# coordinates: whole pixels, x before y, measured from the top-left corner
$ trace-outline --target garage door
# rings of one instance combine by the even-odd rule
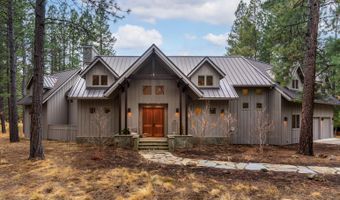
[[[320,139],[320,118],[313,118],[313,140],[315,140]]]
[[[334,137],[332,135],[331,120],[330,118],[322,118],[321,121],[321,139],[326,138]]]

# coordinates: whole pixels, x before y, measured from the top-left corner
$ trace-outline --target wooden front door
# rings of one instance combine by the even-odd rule
[[[143,136],[148,137],[163,137],[164,135],[164,108],[152,108],[144,107],[143,110]]]

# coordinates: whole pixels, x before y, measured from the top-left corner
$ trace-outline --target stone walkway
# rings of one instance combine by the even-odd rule
[[[315,140],[314,143],[330,144],[339,145],[340,145],[340,138],[329,138],[325,139]]]
[[[288,172],[290,172],[305,174],[325,174],[340,175],[340,167],[332,167],[310,166],[300,166],[281,164],[257,163],[242,163],[223,161],[214,161],[194,159],[178,157],[169,152],[145,151],[140,151],[140,154],[147,160],[164,164],[178,165],[191,166],[206,167],[233,170],[239,170],[262,171]]]

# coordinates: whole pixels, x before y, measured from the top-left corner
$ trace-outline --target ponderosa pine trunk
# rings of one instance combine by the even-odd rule
[[[298,153],[305,155],[313,155],[313,120],[314,98],[315,82],[316,60],[317,42],[318,36],[319,14],[320,4],[320,0],[308,0],[308,7],[309,11],[308,16],[308,24],[306,38],[306,50],[303,65],[304,63],[304,72],[305,76],[304,79],[304,84],[302,106],[302,114],[300,136]]]
[[[1,131],[2,133],[6,133],[6,127],[5,120],[4,105],[4,99],[1,95],[0,98],[0,117],[1,127]],[[2,92],[0,89],[0,93]]]
[[[45,22],[45,12],[46,0],[36,0],[35,9],[35,25],[34,48],[34,55],[33,59],[34,63],[33,76],[33,87],[32,108],[31,123],[30,146],[30,152],[29,159],[44,159],[44,152],[42,142],[42,137],[43,133],[42,126],[42,105],[43,87],[44,57],[43,49],[44,49]]]
[[[22,45],[22,49],[23,55],[22,59],[23,67],[22,82],[21,87],[22,85],[21,91],[22,97],[25,97],[27,92],[26,90],[27,74],[27,58],[25,46],[25,42],[23,38]],[[25,128],[27,125],[24,120],[25,114],[25,109],[23,106],[22,112],[22,116],[23,130],[25,130]]]
[[[10,142],[19,142],[18,123],[17,101],[16,88],[16,73],[17,69],[16,64],[15,44],[14,35],[13,18],[14,12],[13,2],[12,0],[8,0],[8,10],[7,17],[8,15],[7,27],[8,35],[7,40],[8,38],[9,59],[10,77],[10,87],[9,108],[9,124],[10,138]]]

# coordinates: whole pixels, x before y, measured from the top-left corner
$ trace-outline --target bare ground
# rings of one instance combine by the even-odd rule
[[[263,154],[258,151],[258,146],[254,145],[231,145],[227,146],[205,145],[186,150],[179,150],[175,152],[175,154],[182,157],[202,159],[213,160],[229,161],[236,162],[261,162],[266,163],[285,164],[300,165],[329,166],[340,167],[340,145],[322,144],[314,144],[314,148],[315,156],[305,156],[296,154],[297,149],[297,145],[277,146],[271,146],[273,145],[265,146]]]
[[[0,199],[136,199],[247,199],[337,199],[340,195],[340,176],[323,176],[316,180],[309,180],[306,175],[291,173],[232,171],[194,167],[174,166],[162,165],[148,162],[139,156],[137,152],[109,147],[101,150],[94,146],[48,141],[44,141],[46,159],[42,161],[27,161],[29,145],[28,140],[23,140],[19,143],[10,144],[7,136],[0,136]]]

